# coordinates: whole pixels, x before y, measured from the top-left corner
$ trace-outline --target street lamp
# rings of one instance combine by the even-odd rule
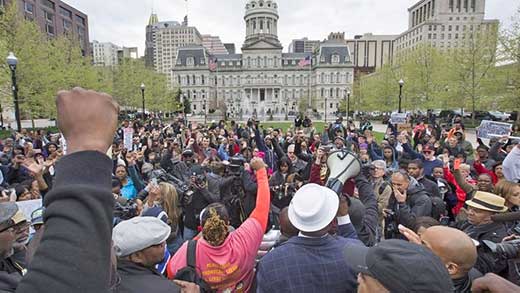
[[[402,111],[401,105],[402,99],[402,89],[404,85],[404,81],[405,80],[401,79],[399,81],[399,87],[400,89],[399,94],[399,98],[398,113],[401,113]]]
[[[207,101],[204,95],[203,96],[203,100],[204,106],[203,104],[204,114],[204,125],[208,124],[207,123]]]
[[[285,121],[288,121],[288,99],[286,99],[285,106]]]
[[[346,116],[348,121],[350,109],[350,96],[351,94],[350,90],[347,90],[347,99],[346,103],[347,109]]]
[[[324,112],[324,116],[325,124],[327,123],[327,96],[325,96]]]
[[[18,59],[16,57],[13,52],[10,52],[6,60],[7,60],[7,64],[8,64],[11,71],[12,83],[12,89],[14,102],[15,110],[15,117],[17,125],[17,131],[20,132],[21,130],[21,125],[19,108],[18,91],[17,83],[16,78],[16,68],[18,63]]]
[[[140,86],[141,91],[142,95],[142,106],[143,120],[145,120],[145,85],[143,82]]]

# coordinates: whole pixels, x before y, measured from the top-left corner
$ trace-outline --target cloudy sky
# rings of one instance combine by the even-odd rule
[[[303,37],[322,40],[331,32],[345,32],[349,39],[354,35],[369,32],[376,34],[399,34],[407,29],[408,21],[407,8],[419,0],[323,0],[315,1],[293,0],[278,0],[280,17],[278,29],[279,37],[286,51],[291,40]],[[121,46],[138,47],[140,56],[144,54],[145,28],[152,9],[157,13],[160,21],[175,20],[181,22],[187,10],[185,0],[64,0],[69,4],[87,14],[89,18],[90,40],[97,40],[101,42],[111,42]],[[188,11],[190,25],[196,26],[201,34],[219,35],[222,41],[235,43],[238,51],[245,39],[245,25],[243,19],[246,0],[188,0]],[[513,5],[520,5],[520,0],[487,0],[486,18],[499,19],[503,25],[508,25],[516,9]]]

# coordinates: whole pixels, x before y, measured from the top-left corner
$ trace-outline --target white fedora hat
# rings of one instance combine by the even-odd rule
[[[337,194],[330,189],[316,184],[306,184],[296,192],[289,206],[288,213],[290,222],[299,230],[303,232],[317,232],[328,226],[336,216],[339,206],[339,199]]]

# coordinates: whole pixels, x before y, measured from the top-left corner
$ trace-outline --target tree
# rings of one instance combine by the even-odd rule
[[[512,19],[512,23],[510,27],[502,30],[499,40],[500,46],[500,61],[507,64],[498,68],[499,76],[502,82],[500,84],[502,87],[504,95],[504,99],[502,101],[502,107],[515,110],[520,114],[520,7],[518,7],[516,12]],[[517,115],[517,119],[516,123],[520,125],[520,115]]]
[[[451,76],[448,76],[452,82],[452,86],[461,94],[460,99],[470,98],[473,113],[472,118],[474,124],[476,111],[477,107],[481,101],[481,98],[486,96],[489,92],[490,78],[488,74],[495,67],[497,48],[497,27],[492,25],[481,25],[473,24],[460,41],[462,45],[455,49],[451,50],[450,70]]]

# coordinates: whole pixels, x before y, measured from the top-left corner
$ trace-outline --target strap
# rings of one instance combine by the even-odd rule
[[[187,266],[191,267],[191,268],[195,269],[196,265],[196,252],[197,240],[189,240],[188,244],[187,261]]]

